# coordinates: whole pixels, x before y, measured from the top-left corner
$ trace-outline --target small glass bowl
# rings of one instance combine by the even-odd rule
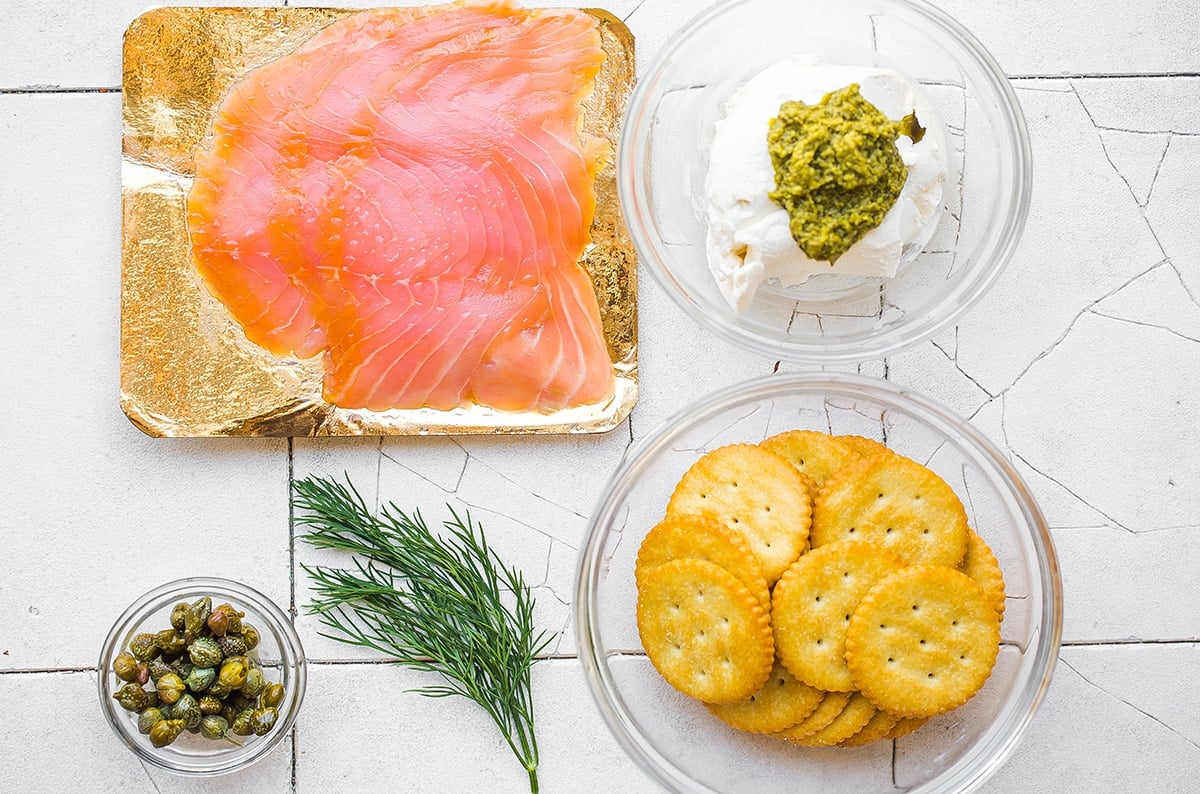
[[[172,773],[188,776],[218,776],[245,768],[264,757],[279,744],[292,728],[304,696],[306,683],[306,661],[299,637],[286,614],[265,595],[245,585],[227,579],[198,577],[173,581],[151,590],[128,607],[109,631],[99,660],[98,685],[101,706],[113,731],[139,759]],[[248,655],[261,663],[266,681],[283,683],[286,697],[278,707],[278,719],[272,730],[263,736],[233,736],[244,745],[240,747],[225,741],[208,739],[184,731],[173,744],[160,748],[152,747],[148,737],[139,733],[136,714],[125,710],[112,697],[124,683],[113,672],[113,661],[135,635],[142,632],[153,633],[171,627],[170,616],[173,607],[180,602],[191,602],[206,595],[211,597],[214,606],[227,602],[245,614],[244,620],[259,630],[261,642]]]
[[[653,277],[686,313],[721,337],[765,355],[811,364],[847,363],[884,357],[932,336],[958,318],[986,292],[1011,257],[1024,226],[1030,201],[1031,157],[1025,121],[1015,95],[999,66],[968,31],[941,10],[919,0],[725,0],[704,11],[669,40],[630,98],[618,155],[618,194],[633,242]],[[891,279],[820,275],[796,287],[764,283],[747,311],[735,313],[718,290],[706,258],[704,208],[708,152],[724,102],[750,77],[790,55],[816,54],[823,62],[893,69],[903,75],[941,119],[929,132],[943,139],[947,163],[941,211],[915,242],[904,247],[898,274]]]
[[[580,557],[575,603],[578,646],[589,687],[610,730],[634,761],[660,784],[675,792],[919,792],[962,792],[980,785],[1012,752],[1047,690],[1061,640],[1062,600],[1059,570],[1047,524],[1024,482],[999,451],[968,423],[932,401],[889,382],[848,375],[823,373],[766,376],[719,392],[674,417],[631,449],[609,482],[594,513]],[[682,474],[705,452],[730,443],[756,443],[775,433],[797,428],[869,436],[930,467],[953,488],[965,505],[971,527],[985,539],[1001,563],[1007,596],[998,661],[983,689],[962,707],[934,718],[910,736],[854,748],[805,749],[776,739],[738,732],[710,715],[702,704],[674,691],[657,673],[644,654],[636,624],[635,560],[643,537],[664,515],[669,497]]]

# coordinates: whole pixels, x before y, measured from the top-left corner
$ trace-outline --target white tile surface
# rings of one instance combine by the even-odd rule
[[[218,574],[255,581],[266,593],[286,604],[289,598],[286,442],[277,440],[221,441],[152,440],[134,428],[118,408],[118,177],[119,94],[58,95],[0,95],[0,218],[0,316],[9,330],[0,341],[8,415],[12,417],[0,446],[0,493],[7,508],[0,524],[5,542],[0,579],[0,670],[94,665],[100,643],[120,611],[140,594],[165,581],[189,575]],[[200,571],[177,555],[205,548],[216,540],[238,545],[239,553],[221,554]]]
[[[28,93],[45,87],[102,88],[120,84],[120,32],[147,4],[130,1],[9,0],[0,7],[0,257],[0,380],[9,417],[0,450],[0,704],[18,704],[0,729],[0,791],[153,791],[522,791],[524,777],[484,716],[464,702],[427,700],[405,691],[421,678],[319,635],[315,620],[301,612],[296,620],[313,664],[293,762],[288,742],[251,772],[207,786],[143,770],[106,729],[95,701],[95,658],[111,620],[137,594],[171,577],[198,572],[176,550],[235,546],[203,571],[252,582],[285,606],[308,602],[304,564],[342,561],[301,544],[289,545],[288,476],[349,474],[371,505],[390,500],[440,520],[446,503],[473,511],[499,552],[535,584],[539,625],[556,635],[553,659],[534,668],[544,792],[655,791],[619,750],[593,706],[579,668],[570,618],[576,554],[600,489],[630,443],[716,388],[775,370],[776,361],[732,348],[687,319],[642,269],[640,296],[641,399],[628,423],[602,437],[552,439],[299,439],[233,441],[151,440],[131,427],[117,408],[120,99],[117,93]],[[990,294],[954,328],[894,358],[848,368],[914,387],[963,414],[1000,446],[1027,479],[1054,530],[1065,591],[1064,651],[1048,699],[1013,756],[984,789],[989,792],[1192,791],[1200,774],[1199,658],[1200,440],[1196,421],[1200,380],[1200,78],[1174,74],[1194,71],[1200,4],[1178,2],[938,0],[984,42],[1011,75],[1029,122],[1035,161],[1034,203],[1019,253]],[[607,5],[637,33],[641,64],[708,0],[617,0]],[[169,531],[169,550],[154,541]]]

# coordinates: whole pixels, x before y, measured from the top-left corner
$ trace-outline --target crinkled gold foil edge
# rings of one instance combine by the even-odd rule
[[[192,151],[210,134],[212,113],[229,84],[250,69],[289,52],[327,24],[358,9],[166,7],[148,11],[129,25],[124,41],[121,344],[121,407],[134,425],[151,436],[437,435],[607,432],[622,423],[637,401],[637,259],[622,219],[616,193],[616,151],[624,108],[635,81],[634,38],[625,24],[604,10],[583,9],[597,19],[607,57],[584,109],[582,132],[609,141],[609,155],[596,175],[597,206],[590,245],[580,260],[594,282],[614,373],[614,392],[606,402],[544,414],[505,412],[474,406],[445,411],[424,409],[378,412],[342,409],[325,403],[320,397],[321,361],[278,358],[248,342],[225,308],[203,288],[191,258],[184,206],[192,172]]]

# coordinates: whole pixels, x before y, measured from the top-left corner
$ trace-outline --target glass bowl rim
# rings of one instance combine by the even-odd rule
[[[927,424],[942,436],[962,438],[964,448],[1013,497],[1021,511],[1034,549],[1042,601],[1041,614],[1032,616],[1037,646],[1028,678],[1021,682],[1016,717],[991,753],[964,767],[932,789],[924,782],[911,791],[968,791],[982,784],[1009,758],[1045,697],[1053,675],[1062,639],[1063,601],[1060,569],[1048,524],[1022,477],[988,438],[948,408],[918,392],[890,381],[855,374],[794,372],[761,376],[713,392],[698,401],[700,408],[688,407],[675,413],[630,448],[606,484],[592,513],[579,555],[576,577],[574,616],[577,648],[590,694],[612,736],[642,771],[671,791],[721,793],[697,782],[649,743],[621,703],[621,696],[595,639],[601,632],[596,602],[602,549],[608,526],[641,473],[666,445],[688,428],[714,417],[736,405],[800,391],[849,398],[868,398],[886,407],[895,407]]]
[[[285,612],[270,598],[258,590],[240,582],[220,577],[199,576],[182,578],[159,585],[138,597],[116,619],[106,636],[98,662],[97,685],[101,706],[109,726],[117,736],[140,760],[178,776],[203,778],[221,776],[249,767],[273,751],[293,727],[306,691],[307,667],[305,654],[297,631]],[[154,748],[137,743],[117,721],[128,714],[112,701],[114,675],[111,666],[123,637],[151,613],[163,607],[152,608],[156,603],[169,602],[181,593],[200,591],[226,598],[237,605],[251,608],[269,622],[280,643],[281,664],[289,668],[292,680],[290,704],[270,733],[243,747],[248,752],[228,751],[228,763],[209,769],[194,769],[180,766],[156,752]],[[289,655],[295,660],[291,665],[285,663]]]
[[[981,84],[992,93],[1009,139],[1007,159],[1013,167],[1013,180],[1007,192],[1009,210],[1000,228],[987,234],[994,238],[972,277],[961,282],[914,322],[906,322],[879,333],[852,340],[811,342],[783,337],[769,337],[743,327],[727,317],[709,312],[681,285],[672,270],[664,244],[651,231],[640,209],[653,204],[640,178],[648,166],[645,151],[652,126],[649,100],[671,58],[686,44],[695,31],[748,0],[722,0],[695,16],[675,33],[660,50],[630,95],[617,151],[617,194],[631,239],[654,280],[683,312],[709,331],[748,350],[794,362],[822,365],[854,363],[890,355],[928,339],[957,320],[978,302],[999,277],[1012,258],[1024,230],[1032,198],[1032,153],[1027,124],[1014,90],[996,59],[969,30],[948,14],[925,0],[870,0],[882,8],[912,12],[960,46],[984,79]]]

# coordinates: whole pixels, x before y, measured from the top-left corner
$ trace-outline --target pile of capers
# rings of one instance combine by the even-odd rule
[[[211,597],[205,596],[191,603],[181,602],[173,607],[170,628],[154,633],[138,633],[113,661],[113,671],[124,683],[113,696],[123,708],[138,715],[138,728],[156,748],[172,744],[184,730],[207,738],[241,744],[231,736],[265,735],[274,727],[285,692],[283,684],[266,682],[260,663],[248,655],[258,644],[261,636],[256,628],[242,619],[246,616],[226,602],[213,609]]]

